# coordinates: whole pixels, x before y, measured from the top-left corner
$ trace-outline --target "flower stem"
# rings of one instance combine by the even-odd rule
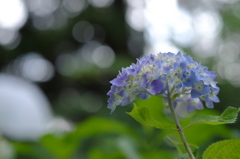
[[[173,115],[174,121],[176,125],[176,127],[179,133],[185,148],[190,158],[191,159],[195,159],[195,158],[189,145],[187,141],[183,132],[183,130],[181,126],[177,116],[174,109],[172,102],[170,93],[168,93],[168,102],[172,115]]]

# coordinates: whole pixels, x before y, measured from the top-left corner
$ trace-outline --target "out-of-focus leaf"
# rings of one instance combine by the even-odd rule
[[[225,124],[234,123],[236,121],[238,114],[240,110],[240,108],[228,107],[220,116],[204,115],[196,115],[191,118],[190,124],[186,127],[184,128],[187,128],[194,125],[203,124],[216,125]]]
[[[232,137],[232,132],[230,128],[225,125],[213,126],[205,124],[203,124],[187,129],[184,130],[184,133],[187,139],[190,143],[193,143],[197,145],[201,145],[207,142],[209,142],[209,140],[216,138],[228,138]],[[178,133],[177,135],[176,133],[176,137],[179,137]]]
[[[40,142],[42,145],[44,147],[59,159],[69,159],[74,153],[76,149],[81,143],[83,140],[94,136],[105,134],[124,134],[130,136],[133,138],[137,137],[137,136],[131,128],[119,122],[105,118],[94,117],[88,119],[77,126],[76,127],[75,131],[74,131],[63,136],[59,136],[51,135],[53,134],[43,136]]]
[[[177,148],[179,156],[180,155],[182,155],[187,152],[186,151],[184,144],[181,142],[176,141],[169,136],[167,136],[168,141],[169,141]],[[192,150],[196,153],[198,149],[198,146],[197,145],[191,144],[189,142],[189,145],[191,149]]]
[[[102,159],[106,158],[110,159],[123,158],[124,158],[124,157],[121,152],[116,151],[112,152],[109,152],[107,153],[98,148],[94,148],[92,149],[91,149],[89,154],[89,158],[94,159]]]
[[[52,154],[47,150],[38,144],[39,143],[33,142],[13,142],[13,145],[15,149],[17,158],[21,158],[19,159],[26,158],[43,159],[47,159],[45,158],[52,159],[57,159],[57,157]]]
[[[131,140],[131,138],[123,137],[124,136],[120,137],[117,140],[117,144],[118,146],[122,151],[125,155],[126,158],[129,159],[139,159],[140,157],[136,149],[136,144],[135,146]]]
[[[180,156],[174,159],[190,159],[189,155],[187,154],[189,153],[185,153]],[[193,149],[193,154],[196,159],[198,155],[198,148],[194,150]]]
[[[239,159],[240,157],[239,149],[240,145],[240,139],[229,139],[231,140],[226,140],[215,143],[209,146],[206,151],[205,151],[203,155],[203,159]]]
[[[190,159],[189,155],[186,153],[182,155],[174,159]]]
[[[161,159],[159,158],[166,159],[171,159],[175,157],[176,155],[174,151],[172,151],[165,149],[166,150],[162,149],[158,149],[158,150],[146,152],[143,152],[143,156],[142,159]]]

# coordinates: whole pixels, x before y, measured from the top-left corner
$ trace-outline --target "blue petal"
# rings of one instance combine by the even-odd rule
[[[141,93],[138,95],[140,99],[144,100],[150,98],[150,95],[147,93],[142,93],[144,92]]]
[[[187,108],[186,106],[187,110],[187,112],[193,112],[196,108],[190,104],[187,104]]]
[[[130,103],[130,99],[131,98],[127,97],[123,99],[120,105],[123,106],[125,106],[129,104]]]
[[[110,96],[111,96],[117,92],[117,90],[121,87],[118,87],[114,85],[112,85],[110,91],[106,94]]]
[[[192,88],[191,95],[192,98],[197,98],[201,96],[201,94],[197,91],[193,89]]]
[[[121,90],[118,94],[122,97],[124,97],[125,93],[125,90]]]
[[[190,81],[186,80],[183,82],[183,85],[187,87],[191,87],[192,85],[192,83]]]
[[[186,69],[187,65],[187,63],[186,62],[182,62],[180,63],[180,67],[182,70]]]
[[[210,101],[205,101],[207,107],[209,108],[213,108],[214,107],[213,102],[209,100]]]
[[[209,97],[212,101],[216,103],[220,102],[219,98],[216,96],[211,96],[213,97]]]
[[[173,101],[173,105],[175,109],[179,101],[180,102],[184,101],[185,100],[181,98],[177,98]]]
[[[204,109],[202,102],[199,101],[197,105],[196,104],[196,109],[200,110],[203,109]]]
[[[211,92],[209,86],[205,85],[203,85],[203,88],[200,92],[201,95],[205,95],[210,93]]]
[[[148,79],[149,73],[147,73],[149,72],[145,73],[142,77],[137,79],[136,82],[139,83],[139,86],[142,87],[146,86],[149,81]]]
[[[191,87],[193,83],[197,82],[198,80],[198,78],[196,74],[193,70],[185,70],[181,72],[181,78],[183,82],[184,86],[189,87]]]
[[[192,69],[190,72],[190,77],[188,79],[189,82],[193,83],[198,81],[198,78],[196,74]]]
[[[218,94],[220,89],[218,88],[220,87],[214,86],[216,87],[212,87],[212,93],[216,95]]]
[[[126,85],[125,81],[121,78],[116,78],[111,81],[109,82],[112,84],[120,87],[121,86],[125,86]]]
[[[196,98],[192,99],[194,98],[190,98],[188,99],[187,100],[187,111],[190,112],[194,111],[195,109],[199,109],[199,110],[204,108],[202,104],[202,103],[199,98]]]
[[[140,67],[136,64],[133,63],[129,68],[128,67],[126,71],[131,75],[137,75],[139,73],[140,69]]]
[[[107,107],[108,109],[112,109],[111,110],[110,114],[112,114],[116,108],[116,105],[112,105],[112,103],[109,103]]]

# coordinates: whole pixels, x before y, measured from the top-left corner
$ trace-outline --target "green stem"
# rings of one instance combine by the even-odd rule
[[[195,159],[195,158],[189,145],[187,141],[183,132],[183,130],[181,126],[177,116],[174,109],[171,98],[171,94],[169,92],[168,95],[168,100],[169,106],[175,122],[176,126],[181,138],[185,148],[190,158],[191,159]]]

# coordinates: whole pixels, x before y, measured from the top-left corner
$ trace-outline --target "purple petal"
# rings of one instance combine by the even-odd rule
[[[163,82],[162,82],[159,80],[153,80],[151,84],[150,83],[150,87],[146,90],[151,94],[154,95],[160,92],[162,91],[160,90],[162,90],[164,85]]]
[[[127,70],[129,74],[134,75],[136,75],[136,70],[132,68],[133,69],[129,69]]]
[[[127,73],[126,73],[119,75],[119,76],[111,81],[110,82],[110,83],[119,87],[124,86],[127,84],[128,77],[129,77]]]
[[[169,73],[170,69],[170,67],[163,67],[163,72],[165,73]]]

